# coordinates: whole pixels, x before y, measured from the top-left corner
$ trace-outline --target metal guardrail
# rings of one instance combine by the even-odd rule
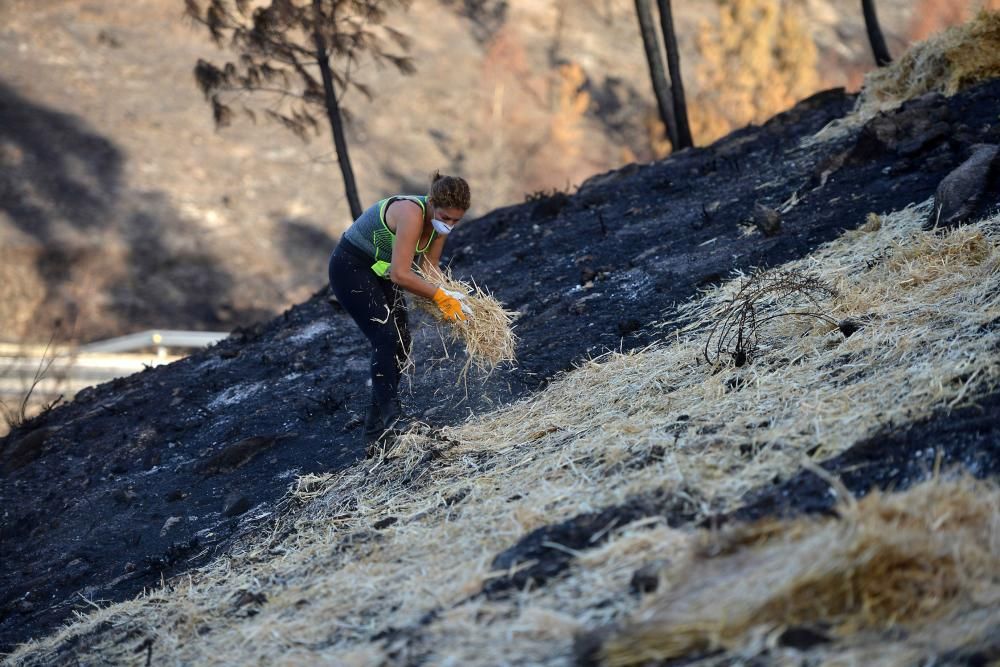
[[[152,347],[163,348],[198,348],[208,346],[228,337],[229,333],[215,332],[172,330],[149,330],[84,345],[77,348],[80,353],[99,352],[112,353],[125,352]]]
[[[171,350],[203,347],[224,339],[229,333],[167,330],[151,330],[76,347],[6,344],[0,342],[0,400],[19,400],[30,390],[35,401],[49,401],[61,396],[70,398],[83,388],[135,373],[147,367],[165,364],[181,359],[184,355],[172,354]]]

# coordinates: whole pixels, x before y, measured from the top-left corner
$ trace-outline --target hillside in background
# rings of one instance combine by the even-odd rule
[[[431,425],[406,434],[383,458],[365,461],[360,443],[369,347],[351,320],[323,290],[269,322],[239,329],[224,342],[180,361],[88,390],[0,440],[0,561],[0,639],[5,647],[34,638],[8,660],[17,665],[111,662],[202,664],[496,664],[637,664],[679,658],[691,664],[806,662],[983,663],[996,656],[1000,605],[996,544],[1000,327],[1000,189],[995,170],[979,170],[983,194],[956,228],[926,230],[936,191],[982,145],[999,145],[1000,17],[992,15],[916,48],[896,67],[873,77],[859,99],[838,90],[818,94],[762,124],[733,132],[712,145],[590,176],[578,189],[492,210],[454,231],[445,256],[456,274],[485,286],[519,315],[518,365],[456,385],[463,359],[426,320],[415,333],[415,368],[406,381],[405,408]],[[750,331],[732,323],[747,285],[777,284],[755,303]],[[61,631],[56,626],[92,606],[103,607]]]
[[[81,2],[73,0],[9,0],[0,5],[0,55],[6,63],[0,85],[0,338],[11,341],[88,340],[150,327],[229,329],[257,321],[306,298],[324,283],[326,256],[349,221],[329,137],[324,133],[305,146],[281,128],[242,120],[218,133],[193,82],[192,68],[199,57],[221,61],[225,55],[183,19],[180,0]],[[398,191],[421,191],[432,169],[462,173],[473,183],[474,217],[540,190],[570,190],[591,174],[663,156],[667,148],[655,116],[631,0],[418,1],[388,22],[415,39],[411,53],[419,73],[409,78],[365,64],[358,75],[376,91],[373,103],[351,94],[343,102],[352,115],[350,143],[364,202]],[[715,0],[678,3],[677,20],[695,128],[704,143],[748,122],[760,122],[820,88],[857,85],[871,61],[856,1],[812,0],[802,3],[742,0],[721,15]],[[967,18],[974,1],[881,0],[878,5],[891,48],[897,53],[914,38]],[[389,107],[390,96],[407,103]]]

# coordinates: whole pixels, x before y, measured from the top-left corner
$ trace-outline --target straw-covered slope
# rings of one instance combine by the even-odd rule
[[[851,655],[891,642],[886,659],[932,657],[990,640],[1000,620],[1000,491],[991,483],[931,481],[906,492],[846,502],[840,519],[773,521],[725,537],[703,536],[690,522],[736,508],[747,493],[812,461],[828,459],[892,424],[908,423],[972,404],[1000,384],[1000,215],[942,234],[920,230],[930,202],[919,202],[902,211],[876,217],[782,270],[816,278],[833,288],[827,301],[759,303],[758,321],[778,312],[814,311],[861,324],[850,336],[816,317],[786,316],[761,325],[756,358],[742,368],[704,362],[705,338],[743,281],[737,277],[680,309],[690,324],[649,349],[592,360],[528,399],[431,436],[410,435],[381,462],[362,462],[336,474],[301,478],[290,502],[298,506],[270,533],[248,540],[232,555],[137,601],[107,608],[16,657],[14,663],[48,660],[71,646],[80,660],[141,660],[148,646],[160,662],[175,664],[498,664],[561,664],[570,658],[575,636],[620,620],[627,624],[587,650],[613,664],[636,664],[723,647],[742,655],[769,655],[783,629],[812,623],[817,653]],[[519,555],[501,553],[533,530],[610,506],[615,509],[583,529],[586,539],[566,539],[556,530]],[[630,591],[637,570],[669,566],[656,595],[644,600]],[[563,572],[539,570],[546,559],[565,563]]]
[[[1000,143],[996,109],[1000,80],[957,93],[915,99],[827,141],[801,143],[850,107],[837,93],[811,100],[761,128],[749,128],[710,147],[591,179],[579,191],[497,211],[458,231],[450,248],[452,273],[486,285],[509,309],[518,310],[519,368],[496,372],[484,384],[453,385],[463,358],[427,363],[441,344],[433,327],[420,331],[408,407],[438,427],[417,429],[378,460],[359,460],[357,409],[364,404],[365,342],[323,294],[277,320],[182,362],[99,388],[2,442],[4,562],[0,631],[20,641],[66,617],[71,596],[101,607],[57,633],[23,646],[7,659],[12,664],[567,664],[575,661],[633,665],[676,658],[710,662],[958,662],[995,657],[1000,610],[998,490],[1000,428],[991,416],[1000,406],[1000,218],[995,178],[966,226],[926,231],[936,186],[980,143]],[[120,602],[162,576],[166,584],[131,600]],[[771,224],[765,237],[753,221]]]
[[[296,476],[342,468],[365,454],[359,436],[367,396],[368,344],[355,325],[323,292],[271,322],[239,331],[219,345],[176,363],[93,388],[0,441],[0,591],[0,650],[52,630],[91,600],[121,601],[224,552],[240,535],[274,519],[275,506]],[[846,112],[852,100],[836,91],[808,101],[762,127],[747,129],[710,148],[685,152],[667,161],[601,175],[573,195],[559,194],[493,212],[454,231],[447,249],[454,275],[490,289],[510,311],[517,311],[518,366],[456,385],[464,360],[461,354],[445,359],[437,327],[417,326],[413,370],[404,384],[406,409],[436,425],[453,424],[542,387],[557,373],[602,350],[641,347],[663,336],[655,324],[668,308],[733,270],[800,256],[869,211],[906,206],[915,192],[927,198],[945,175],[964,158],[965,141],[991,141],[992,93],[985,89],[954,100],[956,115],[978,128],[943,158],[896,179],[908,192],[869,186],[885,167],[900,161],[891,151],[843,170],[819,189],[808,185],[818,164],[851,144],[851,140],[802,151],[797,142]],[[808,204],[785,214],[785,232],[772,237],[746,236],[741,225],[758,199],[777,206],[799,188]],[[840,198],[840,209],[824,204]]]

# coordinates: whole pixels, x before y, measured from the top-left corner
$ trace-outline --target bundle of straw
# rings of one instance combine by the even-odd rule
[[[455,279],[447,269],[443,271],[437,267],[428,265],[420,268],[418,272],[425,280],[444,289],[468,295],[463,302],[471,312],[464,321],[448,322],[447,332],[451,340],[464,342],[467,353],[467,359],[459,375],[460,381],[466,377],[473,364],[479,372],[488,375],[502,362],[515,363],[517,338],[513,331],[512,324],[518,313],[506,310],[500,302],[479,286]],[[445,322],[439,309],[431,299],[411,295],[410,297],[417,308],[429,314],[441,323]]]

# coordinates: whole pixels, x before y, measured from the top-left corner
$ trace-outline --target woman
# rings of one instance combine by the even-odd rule
[[[365,422],[365,441],[370,457],[373,445],[388,431],[398,428],[401,415],[398,387],[401,372],[407,360],[410,346],[406,306],[402,290],[433,300],[447,321],[465,320],[461,294],[445,290],[424,280],[412,270],[418,257],[422,265],[438,266],[447,236],[470,206],[470,191],[465,179],[434,173],[428,196],[400,195],[381,200],[366,210],[345,232],[329,261],[329,281],[336,299],[352,317],[372,344],[371,371],[372,395]]]

